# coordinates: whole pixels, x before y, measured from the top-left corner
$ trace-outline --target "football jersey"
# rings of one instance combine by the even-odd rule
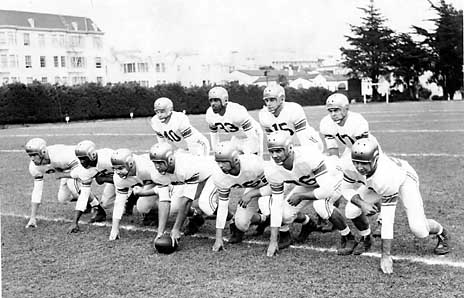
[[[239,155],[240,165],[240,171],[237,176],[229,174],[225,174],[217,165],[213,178],[214,184],[218,188],[220,196],[226,197],[230,194],[231,188],[259,188],[268,184],[264,174],[264,162],[262,158],[254,154],[243,154]]]
[[[103,148],[101,149],[97,149],[97,155],[98,157],[96,166],[87,169],[82,167],[77,168],[72,171],[72,175],[75,172],[80,179],[84,181],[90,179],[94,177],[98,174],[102,174],[113,173],[113,170],[111,162],[111,155],[113,154],[113,150],[108,148]]]
[[[175,163],[175,168],[174,173],[167,173],[164,175],[160,175],[169,183],[174,185],[181,184],[193,184],[201,182],[209,178],[213,173],[215,166],[217,166],[214,160],[209,156],[198,156],[194,155],[181,151],[177,151],[174,153]]]
[[[214,133],[220,132],[223,133],[232,133],[237,132],[241,129],[246,132],[254,127],[259,127],[258,123],[251,117],[245,107],[239,104],[232,102],[228,102],[225,111],[224,116],[217,113],[214,113],[211,107],[208,108],[206,114],[206,120],[208,124],[210,131]]]
[[[367,137],[369,133],[369,128],[368,123],[364,117],[360,114],[355,112],[348,111],[346,121],[343,126],[339,125],[331,119],[330,115],[326,115],[320,122],[320,133],[325,137],[327,148],[339,148],[339,152],[342,153],[346,148],[351,149],[352,145],[356,142],[356,140],[362,137]]]
[[[311,147],[302,147],[294,147],[294,155],[293,166],[291,170],[287,170],[282,166],[277,164],[272,160],[265,163],[265,175],[270,185],[273,192],[283,192],[284,183],[292,183],[297,185],[315,189],[319,187],[334,189],[337,185],[341,184],[342,177],[342,173],[338,167],[328,158],[315,148]],[[321,179],[324,175],[330,179]],[[321,182],[327,185],[320,185]]]
[[[38,166],[31,161],[29,165],[29,171],[31,175],[35,178],[39,179],[43,178],[43,175],[58,172],[70,172],[71,170],[80,166],[80,163],[78,159],[75,154],[75,146],[56,144],[58,145],[53,145],[47,146],[47,150],[50,161],[50,163],[46,165],[42,165]]]
[[[173,111],[170,118],[167,123],[161,122],[156,115],[152,117],[151,121],[151,125],[156,134],[158,138],[163,139],[167,141],[177,147],[178,147],[180,142],[186,138],[191,136],[195,133],[200,133],[193,127],[192,127],[188,118],[186,115],[180,112]]]
[[[283,107],[278,116],[276,116],[268,111],[266,107],[262,108],[259,113],[259,120],[265,131],[267,135],[268,134],[274,131],[282,130],[284,131],[288,131],[291,136],[294,136],[296,133],[301,132],[306,130],[305,136],[309,139],[314,138],[313,142],[317,142],[319,138],[319,134],[307,123],[307,119],[302,106],[296,103],[292,102],[282,102]],[[302,143],[300,139],[300,143]]]
[[[418,182],[418,178],[417,174],[407,161],[401,159],[390,157],[384,154],[380,154],[379,157],[376,170],[373,175],[366,179],[366,187],[369,187],[382,197],[382,202],[387,204],[392,203],[396,204],[397,198],[399,194],[399,190],[407,176]]]

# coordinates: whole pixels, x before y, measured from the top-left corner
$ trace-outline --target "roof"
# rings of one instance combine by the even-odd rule
[[[11,27],[11,28],[32,29],[32,28],[46,30],[81,32],[89,32],[103,34],[101,30],[91,19],[84,17],[53,14],[20,11],[6,10],[0,10],[0,28]],[[31,26],[29,19],[34,19],[34,27]],[[72,26],[74,22],[77,26],[77,30]]]
[[[286,71],[282,70],[243,70],[239,69],[241,70],[236,70],[234,71],[241,72],[250,76],[256,76],[261,77],[259,76],[264,76],[264,72],[267,71],[267,76],[276,76],[280,74],[284,75],[288,75],[288,73]]]
[[[350,78],[349,77],[344,75],[338,74],[334,74],[330,75],[323,76],[325,77],[327,81],[346,81]]]

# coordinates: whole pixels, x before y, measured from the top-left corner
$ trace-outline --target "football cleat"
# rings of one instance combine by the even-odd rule
[[[442,233],[437,235],[438,242],[434,250],[434,253],[437,255],[442,255],[446,254],[450,252],[449,244],[448,242],[450,239],[448,232],[443,228],[443,229]]]
[[[259,223],[256,228],[256,232],[255,235],[259,236],[264,234],[265,229],[270,226],[270,216],[268,215],[265,220]]]
[[[229,226],[231,234],[231,236],[228,242],[228,243],[233,244],[239,243],[243,241],[244,232],[240,230],[236,227],[235,223],[231,223]]]
[[[288,247],[293,244],[293,240],[290,231],[280,231],[279,234],[279,239],[278,246],[279,250],[284,249]]]
[[[357,244],[355,237],[354,238],[353,234],[349,233],[349,234],[345,236],[341,236],[341,245],[337,252],[338,255],[348,255],[352,254]]]
[[[92,206],[92,210],[93,214],[89,221],[89,223],[100,222],[102,222],[106,220],[106,214],[105,210],[100,206],[102,205],[98,205],[93,207]]]
[[[187,236],[196,234],[198,232],[200,227],[205,223],[205,220],[201,214],[196,214],[191,217],[190,217],[185,230],[183,234]]]
[[[310,218],[309,222],[301,226],[300,234],[299,234],[296,240],[301,243],[305,241],[311,232],[315,231],[317,230],[317,226],[314,221],[313,222]]]
[[[163,254],[170,254],[177,250],[178,246],[178,240],[174,238],[169,234],[166,233],[159,237],[154,240],[154,245],[157,252]]]
[[[368,236],[363,236],[353,251],[354,256],[355,255],[359,255],[370,250],[372,246],[373,239],[371,235],[366,235]]]

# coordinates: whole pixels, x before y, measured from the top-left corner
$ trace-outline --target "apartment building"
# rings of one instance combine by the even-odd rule
[[[0,83],[10,83],[15,82],[30,83],[35,80],[44,83],[53,83],[74,85],[86,82],[93,82],[106,83],[104,60],[103,33],[91,19],[84,17],[6,10],[0,10]]]

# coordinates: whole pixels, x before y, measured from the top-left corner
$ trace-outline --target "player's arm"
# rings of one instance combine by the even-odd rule
[[[382,195],[382,201],[380,213],[380,218],[382,218],[381,237],[381,259],[380,266],[383,273],[390,274],[393,272],[393,263],[391,255],[391,249],[393,238],[394,233],[393,229],[394,225],[395,212],[398,199],[398,192],[388,195]]]
[[[80,191],[75,207],[75,212],[74,221],[68,231],[70,233],[74,233],[80,231],[78,223],[87,206],[89,199],[91,191],[91,185],[92,179],[93,178],[89,177],[87,179],[81,180]]]
[[[270,231],[271,233],[270,237],[270,241],[267,252],[267,256],[271,257],[277,252],[278,248],[278,241],[279,229],[282,223],[282,212],[284,196],[284,183],[275,183],[270,182],[270,186],[272,193],[270,208]]]
[[[112,223],[112,228],[111,230],[109,239],[110,241],[115,240],[119,238],[119,231],[120,221],[122,218],[124,212],[125,206],[128,196],[129,188],[127,187],[122,187],[115,185],[116,189],[116,196],[113,210]]]
[[[213,121],[209,119],[208,113],[207,111],[206,117],[206,121],[207,121],[210,133],[211,146],[213,151],[216,151],[217,146],[219,142],[219,137],[218,130],[217,126],[213,123]]]
[[[37,227],[37,220],[36,218],[38,209],[41,203],[44,181],[43,182],[44,177],[44,173],[43,173],[36,167],[32,161],[31,161],[29,165],[29,171],[31,175],[34,179],[33,185],[33,189],[31,195],[31,211],[30,218],[27,224],[26,223],[26,228],[32,227],[33,228]]]
[[[150,122],[150,124],[153,130],[154,131],[158,142],[166,142],[166,140],[162,132],[158,127],[157,122],[156,124],[157,119],[155,117],[157,116],[153,116]]]
[[[217,252],[223,249],[223,231],[227,220],[229,200],[230,188],[218,188],[218,202],[216,222],[216,233],[215,242],[213,246],[212,250]]]

